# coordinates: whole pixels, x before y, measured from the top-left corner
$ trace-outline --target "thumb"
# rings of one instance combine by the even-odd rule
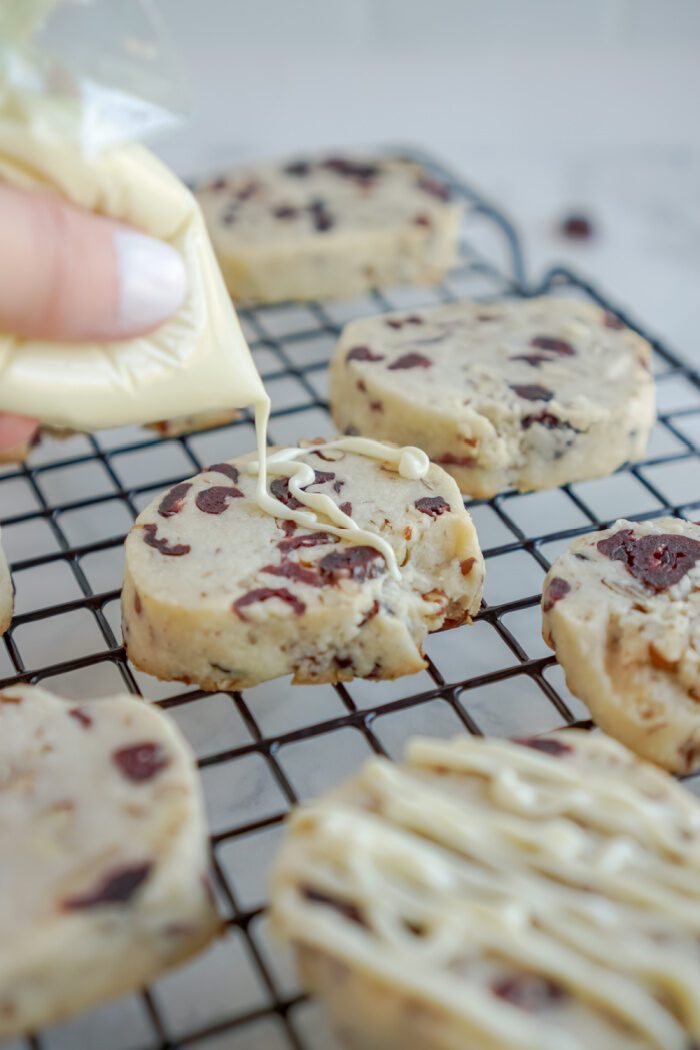
[[[153,329],[168,318],[180,305],[186,292],[186,272],[180,254],[168,244],[142,234],[126,226],[82,210],[47,192],[21,190],[0,184],[0,229],[3,235],[0,256],[0,330],[28,338],[68,341],[110,340],[130,337]]]
[[[0,414],[0,463],[21,460],[25,457],[30,447],[37,429],[37,421],[27,417],[10,414]]]

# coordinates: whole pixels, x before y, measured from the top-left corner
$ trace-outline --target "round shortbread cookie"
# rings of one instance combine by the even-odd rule
[[[411,282],[432,283],[440,280],[457,261],[458,236],[464,203],[451,199],[448,187],[431,177],[419,163],[398,157],[369,157],[337,155],[246,167],[216,179],[197,193],[227,285],[236,303],[261,303],[356,295],[374,287]]]
[[[642,457],[655,416],[653,379],[650,374],[650,344],[597,306],[550,297],[485,304],[462,302],[354,321],[344,329],[331,365],[330,395],[333,418],[340,431],[420,446],[455,478],[463,492],[485,499],[511,486],[526,492],[608,474],[626,461]]]
[[[128,695],[76,704],[33,687],[15,686],[0,692],[0,1037],[22,1033],[70,1016],[101,1001],[138,989],[162,971],[202,948],[220,928],[207,883],[207,854],[204,815],[192,753],[169,717]]]
[[[453,479],[433,464],[423,480],[402,479],[394,465],[348,451],[309,449],[300,459],[314,468],[316,481],[306,491],[326,494],[361,527],[390,543],[401,571],[399,580],[389,573],[382,554],[370,546],[353,546],[319,527],[312,531],[262,512],[254,500],[256,479],[245,471],[246,458],[216,465],[156,498],[140,515],[126,540],[126,568],[122,602],[124,638],[129,656],[138,667],[161,678],[195,682],[208,690],[243,688],[289,673],[298,682],[336,682],[358,677],[393,678],[423,669],[422,643],[430,631],[470,620],[479,609],[485,571],[474,527]],[[299,506],[284,477],[273,479],[270,491],[291,509]]]
[[[639,754],[675,772],[700,770],[700,537],[700,526],[674,517],[639,523],[619,520],[609,529],[575,538],[567,552],[554,561],[543,587],[543,635],[563,667],[569,689],[585,702],[599,726]]]
[[[411,741],[403,764],[372,758],[357,776],[325,798],[294,811],[271,878],[273,927],[295,948],[303,984],[326,1001],[343,1044],[353,1050],[683,1050],[696,1048],[700,1034],[697,985],[700,969],[700,805],[669,776],[605,737],[574,730],[524,742],[471,738]]]
[[[0,635],[4,634],[11,622],[13,610],[14,598],[13,584],[7,560],[1,545],[1,533],[0,535]]]

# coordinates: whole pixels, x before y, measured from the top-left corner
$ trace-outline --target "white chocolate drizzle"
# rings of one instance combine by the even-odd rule
[[[498,740],[412,741],[402,766],[372,758],[357,777],[330,797],[295,811],[273,878],[273,917],[279,931],[296,943],[323,950],[360,973],[376,976],[383,994],[407,995],[453,1020],[452,1041],[439,1044],[534,1050],[619,1050],[624,1047],[686,1050],[700,1035],[700,1011],[696,991],[700,973],[700,805],[664,772],[636,760],[620,745],[576,730],[547,738],[561,743],[564,754],[554,758],[537,750]],[[565,990],[539,1013],[517,1008],[493,991],[494,982],[536,973]],[[336,909],[319,907],[306,894],[307,888],[356,910],[365,923],[349,922]]]
[[[397,579],[400,575],[395,553],[389,542],[374,532],[360,528],[351,516],[342,511],[327,494],[306,492],[305,488],[313,484],[315,477],[314,469],[308,464],[298,461],[298,457],[314,452],[333,450],[347,451],[394,465],[401,477],[410,480],[419,480],[428,473],[430,462],[425,452],[413,446],[394,448],[375,440],[362,437],[342,437],[319,445],[283,448],[269,454],[266,446],[270,404],[268,400],[256,403],[255,413],[258,459],[247,464],[245,468],[251,475],[257,475],[256,503],[263,512],[281,519],[290,520],[303,527],[328,532],[351,544],[369,546],[377,550],[385,559],[389,573]],[[308,509],[292,509],[276,498],[267,490],[268,476],[289,478],[289,493]]]

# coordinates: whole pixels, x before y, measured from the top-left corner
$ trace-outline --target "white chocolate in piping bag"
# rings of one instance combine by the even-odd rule
[[[188,293],[179,311],[151,334],[125,341],[78,344],[22,339],[0,332],[0,410],[39,418],[43,424],[86,431],[250,405],[267,399],[219,270],[199,207],[190,191],[149,151],[136,143],[114,147],[86,157],[77,140],[78,113],[67,100],[29,98],[0,88],[0,180],[18,187],[53,189],[78,206],[124,222],[147,234],[166,241],[180,252],[187,271]]]

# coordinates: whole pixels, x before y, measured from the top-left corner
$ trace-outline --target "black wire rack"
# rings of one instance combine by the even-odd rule
[[[0,647],[0,688],[16,682],[39,682],[65,697],[86,698],[128,689],[167,708],[189,738],[198,756],[210,820],[213,871],[226,934],[199,958],[155,982],[152,987],[12,1046],[48,1050],[283,1050],[331,1050],[335,1045],[319,1007],[303,997],[284,951],[269,939],[264,906],[267,872],[288,809],[351,772],[372,752],[398,757],[408,736],[421,732],[446,736],[461,732],[520,736],[575,724],[590,727],[585,708],[567,692],[560,669],[540,638],[539,598],[544,571],[571,538],[624,516],[639,520],[668,514],[700,518],[700,376],[656,339],[647,335],[652,345],[660,411],[647,458],[606,478],[533,494],[507,492],[489,501],[468,501],[487,560],[485,602],[475,624],[439,633],[428,639],[426,671],[390,683],[355,681],[339,686],[292,687],[283,679],[240,693],[212,694],[158,682],[129,665],[121,645],[119,602],[124,534],[152,495],[214,462],[253,448],[254,430],[249,414],[226,427],[166,440],[135,428],[42,441],[22,467],[0,467],[0,524],[16,587],[16,616]],[[334,432],[327,412],[326,366],[344,322],[358,316],[464,298],[563,294],[596,301],[639,332],[640,326],[591,285],[563,267],[551,270],[537,287],[526,285],[519,242],[507,217],[428,158],[414,154],[468,202],[460,265],[439,288],[400,288],[351,301],[281,305],[241,311],[241,318],[273,404],[270,440],[281,444]]]

